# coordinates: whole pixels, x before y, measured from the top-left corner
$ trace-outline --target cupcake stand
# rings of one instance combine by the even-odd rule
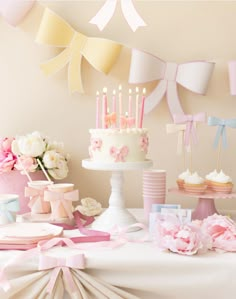
[[[219,214],[217,210],[216,209],[214,200],[217,199],[231,199],[236,198],[236,193],[228,193],[230,194],[211,192],[213,191],[207,191],[201,195],[189,193],[178,189],[179,188],[173,188],[169,189],[170,194],[171,193],[179,194],[179,195],[191,197],[196,198],[198,198],[198,201],[197,205],[195,209],[192,213],[192,220],[197,220],[195,219],[201,220],[207,217],[216,213]]]
[[[111,185],[111,194],[109,200],[109,206],[92,224],[92,228],[94,229],[111,232],[114,227],[123,228],[127,227],[133,224],[137,223],[137,221],[133,215],[126,209],[125,204],[125,200],[123,191],[124,179],[124,171],[130,171],[141,170],[152,167],[152,160],[147,160],[143,162],[128,162],[106,163],[95,162],[88,159],[84,159],[86,160],[82,160],[82,166],[87,169],[93,170],[106,171],[111,171],[111,177],[110,181]],[[129,232],[137,230],[140,228],[134,227],[133,228],[129,228]]]

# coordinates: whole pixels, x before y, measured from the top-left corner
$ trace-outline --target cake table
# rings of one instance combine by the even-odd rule
[[[89,159],[84,159],[86,160],[82,160],[82,166],[87,169],[93,170],[106,171],[110,171],[112,172],[110,181],[111,185],[111,194],[109,200],[109,206],[92,224],[92,228],[95,229],[109,232],[113,232],[112,231],[114,227],[124,228],[136,223],[138,222],[135,217],[126,209],[125,204],[125,200],[123,192],[124,176],[124,171],[131,171],[140,170],[152,167],[152,161],[148,160],[141,162],[123,162],[111,163],[95,162]],[[129,228],[129,232],[134,231],[140,228],[136,227],[131,227],[133,228]]]
[[[179,194],[185,196],[189,196],[194,198],[198,198],[198,202],[196,207],[194,211],[192,213],[192,219],[194,220],[196,219],[201,220],[207,217],[216,213],[219,214],[215,206],[215,204],[214,200],[217,199],[229,199],[236,198],[236,193],[232,193],[226,194],[213,192],[207,190],[204,194],[198,195],[200,194],[195,194],[189,193],[183,190],[184,191],[177,189],[179,188],[172,188],[168,190],[170,191],[168,192],[173,193]]]

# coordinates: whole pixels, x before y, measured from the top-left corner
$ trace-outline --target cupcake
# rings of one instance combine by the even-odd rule
[[[205,191],[207,187],[207,186],[204,179],[197,174],[197,172],[194,173],[186,178],[184,181],[184,190],[189,193],[194,194],[203,194]]]
[[[191,175],[190,171],[189,170],[188,168],[185,172],[183,172],[179,175],[177,180],[176,181],[177,184],[180,190],[183,190],[184,188],[184,181],[187,177]]]
[[[221,170],[219,173],[214,176],[211,180],[211,188],[214,192],[221,193],[227,193],[227,194],[232,192],[233,186],[232,179]]]
[[[205,176],[205,181],[207,185],[208,189],[211,189],[211,184],[213,179],[217,174],[218,176],[218,172],[215,170],[211,172]]]

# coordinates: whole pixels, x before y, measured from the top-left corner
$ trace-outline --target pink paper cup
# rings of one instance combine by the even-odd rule
[[[68,218],[68,215],[63,205],[59,203],[59,206],[57,200],[51,199],[50,201],[52,216],[53,220],[64,218]],[[69,192],[74,190],[74,184],[68,183],[61,183],[59,184],[55,184],[48,187],[49,191],[64,193]],[[72,211],[72,201],[67,201],[68,208]]]
[[[50,213],[51,209],[50,204],[49,202],[44,201],[44,196],[42,195],[38,195],[37,197],[36,195],[34,199],[33,195],[30,199],[29,206],[31,206],[31,213],[34,214],[46,214]],[[52,181],[44,180],[38,180],[36,181],[28,182],[28,186],[33,189],[37,190],[41,190],[44,191],[48,189],[48,186],[52,185],[53,183]],[[34,200],[34,202],[32,205],[32,207],[30,203]]]

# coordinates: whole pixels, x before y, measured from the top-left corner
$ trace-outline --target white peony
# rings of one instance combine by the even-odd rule
[[[57,168],[60,160],[60,159],[64,158],[61,155],[54,150],[50,150],[46,152],[45,153],[43,157],[43,162],[46,168],[50,169],[55,168]]]
[[[69,170],[67,165],[67,161],[61,156],[62,158],[57,161],[57,165],[56,168],[54,168],[48,169],[49,174],[55,179],[59,180],[64,178],[67,177]]]
[[[82,214],[88,216],[94,216],[98,215],[102,212],[102,208],[101,204],[94,199],[89,197],[81,199],[81,204],[83,205],[78,205],[75,209],[79,211]]]
[[[15,155],[21,155],[33,157],[37,157],[42,155],[46,148],[46,144],[43,138],[39,132],[36,131],[32,133],[25,136],[20,136],[16,138],[12,145],[12,150]]]

